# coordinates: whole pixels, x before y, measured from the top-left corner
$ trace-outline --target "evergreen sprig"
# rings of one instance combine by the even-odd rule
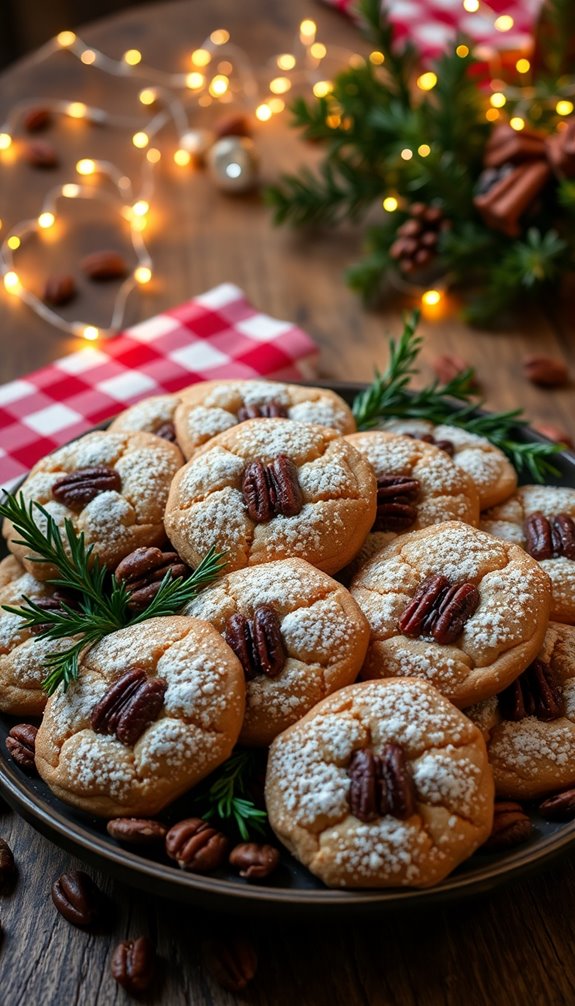
[[[18,496],[7,494],[0,504],[0,516],[10,521],[19,537],[13,542],[31,550],[27,558],[34,562],[53,565],[58,572],[46,582],[69,593],[74,602],[60,601],[58,609],[48,610],[24,595],[22,606],[2,606],[8,611],[22,618],[24,627],[38,631],[39,637],[55,640],[72,639],[72,644],[68,648],[52,653],[46,657],[47,675],[42,686],[51,695],[61,683],[65,689],[78,677],[80,656],[84,650],[106,635],[128,625],[137,624],[152,617],[176,614],[204,587],[217,577],[225,564],[223,556],[211,548],[194,571],[186,578],[174,578],[168,570],[155,595],[143,612],[133,614],[129,609],[130,592],[125,583],[116,579],[94,553],[94,544],[86,546],[84,533],[77,533],[70,519],[65,519],[63,535],[52,515],[37,501],[26,502],[22,492]]]
[[[520,409],[482,414],[479,410],[482,404],[475,396],[473,384],[473,371],[468,369],[458,374],[446,384],[435,381],[421,389],[410,389],[411,379],[417,372],[416,362],[424,340],[415,334],[420,314],[414,311],[405,321],[402,334],[397,342],[392,339],[389,343],[390,363],[383,374],[376,370],[374,382],[364,391],[358,394],[353,404],[353,411],[359,430],[366,430],[375,427],[388,418],[426,419],[436,424],[449,424],[486,438],[505,453],[519,471],[526,469],[535,481],[542,482],[548,477],[559,474],[550,459],[562,449],[559,445],[518,440],[516,434],[518,429],[526,428],[528,424]]]
[[[234,824],[243,840],[248,840],[251,832],[261,834],[266,831],[267,813],[256,806],[249,792],[258,768],[257,753],[251,750],[237,751],[221,766],[210,777],[206,785],[196,798],[201,807],[201,816],[205,819],[215,819],[223,824]]]

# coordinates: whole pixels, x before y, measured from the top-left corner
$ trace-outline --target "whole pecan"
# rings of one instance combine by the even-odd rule
[[[495,851],[513,847],[528,840],[532,832],[532,822],[519,803],[508,801],[495,801],[492,831],[490,836],[481,848],[487,851]]]
[[[512,721],[518,721],[528,716],[534,716],[545,722],[553,721],[565,715],[565,707],[561,683],[550,666],[537,658],[519,677],[500,693],[498,698],[500,711],[503,718]]]
[[[240,113],[233,113],[216,121],[212,131],[217,139],[229,136],[234,136],[250,137],[252,134],[252,129],[248,117]]]
[[[77,291],[76,284],[74,277],[68,274],[53,275],[47,279],[45,285],[43,295],[44,302],[53,306],[62,306],[70,302],[75,296]]]
[[[434,372],[437,378],[441,384],[447,384],[467,370],[472,370],[470,388],[477,389],[479,385],[474,371],[463,358],[455,354],[446,354],[437,356],[433,359],[431,365]]]
[[[255,522],[264,523],[270,520],[274,515],[295,516],[301,511],[303,504],[303,496],[299,482],[297,466],[286,454],[279,454],[272,462],[266,465],[259,459],[249,463],[244,470],[242,481],[242,493],[249,515]]]
[[[554,821],[566,821],[575,818],[575,788],[570,788],[552,796],[544,800],[539,807],[539,813],[545,818]]]
[[[164,840],[168,830],[167,826],[158,821],[150,819],[135,818],[116,818],[108,821],[106,826],[108,834],[116,840],[129,845],[140,846],[150,846]]]
[[[4,839],[0,838],[0,891],[13,879],[15,872],[15,863],[13,854],[11,848]]]
[[[165,841],[166,852],[170,858],[175,859],[180,867],[191,872],[204,873],[217,869],[226,859],[229,843],[227,838],[208,823],[200,818],[190,818],[182,821],[173,826],[167,833]]]
[[[165,421],[153,431],[155,435],[170,442],[175,443],[177,438],[176,437],[175,424],[171,421]]]
[[[378,816],[384,816],[388,814],[400,819],[406,819],[416,812],[417,796],[409,762],[402,746],[394,743],[385,744],[379,756],[369,749],[358,750],[353,753],[348,769],[350,780],[349,801],[352,814],[360,820],[366,822],[372,821]]]
[[[55,592],[50,596],[42,597],[33,599],[34,606],[41,608],[44,611],[50,611],[64,613],[63,603],[75,608],[76,600],[60,592]],[[39,634],[49,628],[49,623],[43,623],[33,626],[31,632],[35,634]]]
[[[38,132],[48,127],[53,122],[52,114],[49,108],[40,106],[34,106],[27,111],[24,115],[22,121],[24,128],[27,132]]]
[[[575,521],[569,516],[565,514],[561,514],[554,516],[551,520],[551,534],[554,556],[563,556],[571,560],[575,560]]]
[[[207,968],[211,975],[222,987],[231,992],[236,993],[242,991],[255,976],[257,968],[257,953],[252,943],[242,935],[234,935],[224,940],[220,939],[203,942],[202,948],[204,960]]]
[[[133,668],[125,673],[112,684],[93,708],[90,719],[92,727],[96,733],[114,734],[123,745],[132,746],[151,723],[155,721],[163,705],[167,684],[162,678],[149,678],[143,669]]]
[[[441,439],[437,440],[432,434],[422,434],[416,437],[413,433],[403,434],[413,439],[417,439],[425,443],[427,443],[437,447],[442,450],[450,456],[453,456],[455,451],[454,444],[449,439]]]
[[[237,414],[237,418],[240,423],[253,418],[287,418],[288,413],[286,407],[279,402],[273,400],[259,406],[257,405],[243,405],[239,410]]]
[[[531,556],[539,560],[548,559],[552,557],[553,553],[553,545],[551,533],[551,526],[549,521],[541,512],[536,512],[524,521],[524,533],[526,541],[526,549]]]
[[[58,155],[54,146],[46,141],[42,140],[33,140],[26,143],[23,148],[24,157],[29,165],[36,168],[49,170],[57,167],[60,162]]]
[[[11,728],[6,739],[6,748],[13,759],[19,767],[28,772],[35,772],[35,743],[38,730],[33,724],[21,723]]]
[[[114,979],[132,995],[137,995],[149,989],[153,982],[155,975],[156,956],[152,941],[147,937],[140,937],[134,940],[125,940],[120,942],[114,951],[111,962],[111,972]]]
[[[72,871],[62,875],[54,883],[51,890],[53,903],[62,916],[69,922],[79,927],[87,927],[93,925],[98,919],[100,915],[101,901],[100,893],[91,877],[82,871]]]
[[[419,480],[405,476],[384,475],[377,478],[377,505],[376,518],[371,531],[393,531],[400,532],[411,527],[417,518],[417,508],[413,505],[419,496],[420,488]]]
[[[261,673],[273,678],[281,673],[287,657],[287,653],[282,636],[279,618],[273,607],[269,605],[261,605],[255,609],[253,618],[249,619],[239,613],[230,616],[226,622],[224,636],[227,643],[232,649],[242,664],[246,678],[249,680]]]
[[[98,281],[106,281],[124,278],[129,273],[129,268],[125,259],[119,252],[112,250],[101,250],[93,253],[83,258],[80,263],[80,268],[90,279]]]
[[[77,470],[66,475],[55,482],[52,487],[52,495],[55,500],[73,510],[80,510],[101,493],[107,491],[120,491],[122,483],[121,476],[117,470],[106,466],[96,466]]]
[[[128,607],[131,611],[139,612],[143,611],[155,597],[159,590],[164,577],[169,573],[173,579],[185,577],[190,572],[189,568],[179,557],[175,551],[165,552],[155,547],[141,547],[136,549],[120,561],[114,573],[116,580],[123,581],[130,592]]]
[[[279,861],[279,850],[273,845],[257,843],[240,843],[234,847],[229,857],[229,863],[239,871],[240,876],[249,880],[258,880],[267,877],[277,868]]]
[[[523,371],[526,378],[533,383],[545,387],[560,387],[568,383],[569,376],[567,364],[564,360],[544,355],[533,354],[525,357],[523,361]]]
[[[456,640],[461,633],[466,622],[477,609],[480,599],[479,590],[472,583],[451,584],[448,578],[442,575],[432,575],[421,584],[411,601],[402,614],[398,623],[401,632],[412,638],[417,638],[422,635],[430,635],[439,643],[443,645],[450,644]]]

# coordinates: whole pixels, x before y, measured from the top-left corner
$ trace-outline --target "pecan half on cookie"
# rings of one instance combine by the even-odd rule
[[[145,671],[135,668],[125,673],[113,683],[93,709],[91,715],[91,724],[96,733],[114,734],[122,744],[129,746],[134,744],[149,725],[155,720],[163,705],[167,683],[159,678],[148,678]]]
[[[277,677],[282,671],[287,655],[285,645],[282,638],[279,617],[271,605],[261,605],[255,609],[253,618],[248,619],[239,612],[229,617],[225,624],[224,639],[233,650],[243,666],[246,679],[254,678],[260,672],[272,678]]]
[[[242,493],[250,517],[258,523],[269,521],[274,515],[295,516],[300,512],[303,506],[303,496],[299,482],[297,467],[287,455],[279,454],[272,463],[265,464],[260,460],[256,460],[247,465],[242,478]]]
[[[55,500],[74,510],[80,510],[98,495],[103,492],[112,490],[120,491],[122,483],[121,476],[116,470],[106,466],[99,466],[77,470],[67,475],[55,482],[52,487],[52,495]]]

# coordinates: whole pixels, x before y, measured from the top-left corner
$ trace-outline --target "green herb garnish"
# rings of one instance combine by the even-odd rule
[[[202,804],[201,816],[208,820],[215,818],[223,824],[234,823],[242,839],[248,840],[252,831],[259,834],[265,833],[267,814],[264,810],[258,809],[249,795],[249,788],[254,779],[258,767],[257,752],[246,750],[235,753],[213,773],[209,780],[207,789],[197,797],[197,802]]]

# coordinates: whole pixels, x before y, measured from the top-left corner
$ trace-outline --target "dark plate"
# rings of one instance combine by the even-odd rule
[[[18,721],[0,713],[0,788],[7,801],[35,828],[58,845],[126,882],[158,895],[190,901],[209,909],[268,914],[275,909],[283,916],[297,912],[330,914],[430,906],[438,902],[484,892],[529,870],[542,866],[575,843],[575,821],[564,824],[547,823],[532,811],[533,835],[529,842],[506,853],[478,853],[460,867],[442,883],[428,890],[329,890],[286,853],[282,855],[281,867],[267,884],[251,885],[226,871],[210,876],[187,874],[159,859],[148,858],[123,849],[107,835],[104,822],[65,805],[57,799],[40,779],[27,776],[7,756],[4,742],[9,729]],[[553,482],[575,487],[575,454],[563,453],[556,458],[561,475]],[[165,820],[177,820],[194,813],[188,797],[171,808]],[[350,402],[362,386],[330,382],[331,386]],[[517,431],[519,439],[539,441],[543,439],[535,433]]]

